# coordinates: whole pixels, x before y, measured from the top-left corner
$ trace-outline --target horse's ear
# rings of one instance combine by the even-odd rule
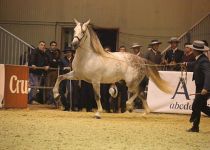
[[[90,18],[88,21],[83,24],[86,26],[90,23]]]
[[[78,22],[74,17],[74,21],[76,24],[77,26],[79,24],[79,20]]]
[[[90,19],[82,25],[82,30],[85,31],[87,27],[90,22]]]

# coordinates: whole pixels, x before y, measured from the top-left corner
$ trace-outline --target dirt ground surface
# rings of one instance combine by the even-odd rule
[[[189,115],[163,114],[152,113],[148,115],[144,116],[140,113],[125,113],[121,114],[113,113],[102,113],[102,119],[93,119],[94,113],[92,112],[65,112],[60,110],[41,107],[37,108],[32,108],[21,110],[0,110],[0,149],[3,150],[7,149],[12,150],[93,150],[210,150],[210,118],[202,116],[200,127],[200,133],[189,133],[185,131],[192,125],[188,122],[189,118]]]

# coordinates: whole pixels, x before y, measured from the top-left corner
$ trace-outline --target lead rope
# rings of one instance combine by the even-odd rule
[[[182,64],[180,65],[181,69],[181,78],[183,78],[185,82],[186,85],[187,83],[187,70],[186,65]],[[183,76],[184,73],[185,71],[185,77],[183,77],[184,75]]]

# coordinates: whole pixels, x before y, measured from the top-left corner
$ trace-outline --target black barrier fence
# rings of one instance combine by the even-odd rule
[[[49,67],[51,68],[46,69],[46,67],[35,67],[29,66],[29,69],[32,69],[37,70],[35,69],[45,70],[46,72],[46,74],[42,75],[41,82],[42,83],[38,86],[31,86],[29,83],[29,88],[35,88],[40,91],[38,93],[39,101],[39,102],[45,104],[47,102],[46,97],[46,90],[51,90],[55,87],[53,86],[46,86],[46,82],[45,82],[48,77],[47,75],[48,71],[57,71],[57,74],[59,77],[60,71],[59,72],[60,68],[55,68]],[[54,82],[56,81],[52,81],[50,82]],[[40,100],[41,98],[42,100],[42,101]]]

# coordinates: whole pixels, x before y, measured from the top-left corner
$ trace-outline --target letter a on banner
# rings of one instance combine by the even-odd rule
[[[173,100],[175,98],[176,94],[185,94],[186,99],[189,100],[190,100],[189,96],[186,85],[184,80],[185,79],[181,77],[178,84],[175,92],[172,98]],[[181,83],[184,90],[184,92],[178,92],[178,90],[180,86]]]

